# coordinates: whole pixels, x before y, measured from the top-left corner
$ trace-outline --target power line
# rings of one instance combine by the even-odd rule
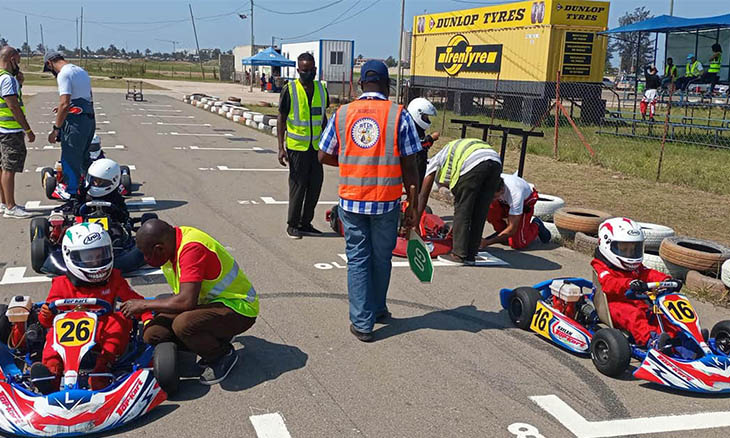
[[[367,6],[347,17],[340,19],[343,15],[356,7],[356,6],[362,1],[358,0],[353,6],[339,15],[333,20],[329,23],[313,31],[298,36],[286,38],[281,38],[281,40],[292,40],[297,39],[314,34],[328,27],[342,23],[356,17],[367,10],[378,4],[382,0],[377,0],[373,3]]]
[[[258,4],[254,5],[258,8],[266,11],[272,13],[284,15],[291,15],[306,14],[319,11],[330,7],[342,2],[344,0],[336,0],[336,1],[320,7],[314,9],[308,10],[291,12],[287,11],[278,11],[267,8],[262,6]]]
[[[451,0],[452,2],[466,4],[476,4],[484,6],[497,5],[503,4],[511,2],[512,1],[493,1],[491,2],[479,1],[457,0]]]

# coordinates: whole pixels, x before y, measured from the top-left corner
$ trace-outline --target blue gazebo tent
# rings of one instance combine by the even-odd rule
[[[271,47],[270,47],[253,56],[242,59],[242,65],[262,66],[283,67],[291,67],[296,66],[295,61],[290,60],[277,52]]]

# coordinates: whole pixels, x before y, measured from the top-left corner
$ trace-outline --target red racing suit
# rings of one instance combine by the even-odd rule
[[[537,190],[533,190],[532,194],[523,201],[523,210],[517,231],[509,240],[510,247],[514,249],[522,249],[526,247],[538,237],[538,232],[539,228],[537,224],[532,222],[534,207],[539,198]],[[510,206],[495,198],[492,202],[489,208],[487,220],[498,234],[507,228],[507,220],[509,216]]]
[[[631,271],[619,270],[611,267],[602,260],[595,258],[590,263],[596,272],[603,291],[607,297],[610,314],[614,327],[626,330],[632,335],[636,344],[642,346],[646,345],[650,338],[651,332],[658,334],[661,332],[657,318],[653,315],[649,316],[649,308],[645,301],[639,300],[633,300],[625,297],[625,293],[629,290],[631,281],[638,279],[647,282],[663,282],[671,277],[661,272],[641,266],[635,270]],[[665,319],[661,322],[666,332],[673,336],[679,331]]]
[[[62,299],[73,298],[98,298],[108,302],[114,306],[117,297],[123,301],[134,299],[145,299],[133,290],[123,277],[120,270],[114,268],[107,282],[96,285],[86,284],[77,286],[66,276],[54,277],[46,302]],[[133,323],[119,312],[114,312],[98,318],[96,334],[96,349],[100,350],[97,362],[97,367],[102,368],[112,362],[126,350],[129,340]],[[52,373],[60,376],[63,372],[63,366],[61,358],[52,346],[54,338],[53,317],[48,318],[39,312],[39,322],[48,329],[45,347],[42,356],[42,361]],[[152,318],[152,312],[142,314],[141,320],[145,321]]]

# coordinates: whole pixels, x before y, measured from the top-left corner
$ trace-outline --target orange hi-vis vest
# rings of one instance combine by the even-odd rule
[[[357,201],[387,202],[399,199],[403,193],[401,164],[398,143],[398,125],[403,107],[386,100],[378,100],[362,99],[340,107],[337,113],[335,124],[337,139],[340,146],[339,155],[339,171],[340,175],[339,196],[343,199]]]

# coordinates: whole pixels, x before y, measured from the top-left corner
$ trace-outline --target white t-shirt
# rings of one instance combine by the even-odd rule
[[[465,160],[460,170],[459,175],[461,177],[472,169],[481,162],[489,160],[495,161],[501,164],[500,155],[492,149],[477,149],[470,154]],[[448,157],[448,148],[444,147],[434,156],[428,160],[426,175],[429,175],[440,170],[445,163]],[[443,183],[448,186],[451,181],[447,180]]]
[[[16,79],[16,78],[9,74],[5,74],[0,77],[0,96],[4,97],[14,95],[19,96],[19,84]],[[23,132],[23,129],[6,129],[0,127],[0,132],[5,134]]]
[[[523,214],[523,208],[525,200],[532,194],[533,189],[527,181],[514,174],[506,174],[504,173],[501,175],[504,182],[505,188],[504,192],[500,198],[501,201],[510,206],[509,215],[519,215]]]
[[[90,78],[87,72],[82,68],[72,64],[66,64],[61,69],[57,77],[57,80],[59,95],[70,95],[72,100],[79,98],[87,100],[90,102],[92,101],[92,95]]]

